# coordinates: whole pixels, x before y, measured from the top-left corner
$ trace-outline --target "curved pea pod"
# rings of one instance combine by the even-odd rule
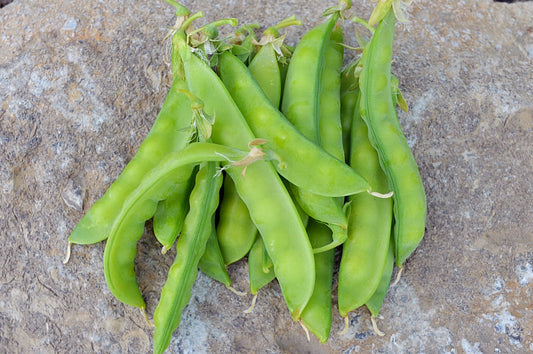
[[[314,253],[320,253],[332,249],[341,244],[346,240],[348,223],[343,207],[339,201],[335,198],[322,196],[291,185],[291,191],[294,199],[303,211],[312,218],[326,224],[331,231],[333,236],[331,244],[323,245],[319,248],[314,248]]]
[[[90,244],[100,242],[108,237],[109,227],[117,215],[124,200],[138,185],[142,177],[160,161],[168,152],[180,150],[188,143],[191,131],[187,129],[190,125],[193,114],[190,103],[186,96],[182,95],[178,90],[187,87],[183,81],[176,79],[171,87],[159,114],[150,131],[134,156],[124,169],[118,178],[111,185],[104,194],[81,219],[69,237],[68,242],[78,244]]]
[[[211,278],[223,284],[227,287],[231,286],[231,281],[227,271],[217,238],[216,230],[213,217],[211,228],[211,232],[205,247],[205,251],[200,260],[198,266],[200,270]]]
[[[265,258],[271,259],[270,258],[264,247],[261,237],[257,237],[248,255],[248,265],[250,289],[252,295],[257,295],[258,291],[264,286],[269,283],[275,278],[274,269],[270,267],[265,268],[265,263],[269,263]]]
[[[262,160],[247,167],[245,177],[238,171],[232,169],[226,170],[234,182],[238,193],[247,206],[252,220],[256,226],[272,259],[275,272],[288,308],[293,318],[298,319],[312,293],[314,282],[314,260],[312,250],[304,227],[292,200],[271,163]],[[216,115],[216,119],[213,127],[212,140],[218,143],[243,149],[247,146],[250,140],[255,138],[234,101],[216,73],[189,50],[185,41],[186,35],[178,30],[173,38],[174,43],[181,56],[185,75],[190,91],[204,102],[207,113]]]
[[[374,318],[378,316],[385,297],[388,290],[392,275],[394,266],[393,242],[391,242],[387,252],[387,256],[384,267],[378,286],[374,292],[371,297],[365,304]]]
[[[423,183],[415,160],[399,123],[393,98],[391,94],[391,64],[395,22],[393,10],[389,9],[388,13],[379,24],[369,43],[364,48],[362,60],[362,69],[359,83],[361,95],[361,115],[368,127],[370,141],[378,152],[381,165],[387,176],[389,185],[393,192],[394,233],[395,255],[396,263],[400,268],[403,263],[416,248],[424,236],[427,210],[425,193]]]
[[[188,199],[194,183],[195,174],[193,172],[188,181],[174,186],[173,191],[168,198],[159,202],[155,213],[153,217],[153,229],[155,237],[163,245],[162,252],[163,254],[170,249],[181,231],[185,217],[189,207]]]
[[[363,305],[372,295],[379,284],[391,238],[392,218],[392,199],[377,198],[367,194],[350,195],[350,211],[348,219],[348,238],[343,245],[342,257],[339,268],[338,301],[339,313],[344,317],[350,312]],[[378,155],[368,139],[368,130],[359,113],[359,99],[355,106],[352,127],[350,165],[377,189],[387,188],[388,184],[387,178],[381,167]]]
[[[163,353],[168,346],[173,332],[178,326],[181,319],[182,312],[190,298],[192,288],[197,276],[198,266],[212,232],[212,218],[218,205],[219,192],[222,182],[222,176],[216,174],[216,165],[213,161],[202,165],[196,177],[196,183],[190,197],[190,210],[186,217],[182,234],[178,240],[176,246],[177,254],[174,262],[169,271],[167,280],[162,290],[160,300],[154,314],[154,323],[155,327],[153,345],[153,353]]]
[[[220,77],[254,133],[258,136],[267,140],[265,146],[271,151],[269,155],[278,172],[289,181],[301,188],[316,194],[335,197],[349,195],[371,190],[369,184],[350,167],[326,152],[320,147],[302,135],[270,102],[246,67],[230,53],[226,52],[220,55],[219,60]],[[312,180],[309,176],[313,176]]]
[[[252,221],[247,207],[238,194],[233,181],[227,174],[224,179],[223,188],[223,194],[219,209],[219,216],[217,226],[217,237],[225,264],[228,265],[238,261],[246,255],[252,246],[257,234],[257,229]]]
[[[316,279],[313,294],[307,305],[302,313],[301,319],[306,328],[310,330],[319,339],[321,343],[325,343],[328,339],[331,327],[332,319],[332,306],[331,302],[333,270],[334,262],[334,250],[332,249],[319,253],[315,253],[315,267]],[[320,248],[331,243],[331,232],[326,226],[310,219],[307,227],[309,238],[314,249]]]
[[[124,202],[117,215],[109,228],[109,234],[104,253],[104,272],[109,289],[117,299],[126,304],[143,309],[146,307],[138,286],[135,271],[135,258],[137,251],[137,243],[143,233],[145,221],[152,217],[159,201],[165,199],[176,183],[187,181],[195,166],[205,161],[217,161],[221,162],[238,161],[250,155],[245,152],[224,146],[208,143],[192,143],[183,150],[169,154],[160,163],[144,176],[137,187]],[[239,170],[243,169],[232,167]]]

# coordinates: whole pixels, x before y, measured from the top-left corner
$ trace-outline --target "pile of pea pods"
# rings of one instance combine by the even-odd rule
[[[352,3],[346,0],[324,11],[324,21],[307,32],[294,47],[286,45],[280,29],[301,23],[292,16],[258,34],[259,24],[237,25],[236,19],[222,19],[201,26],[197,25],[203,13],[193,13],[173,0],[166,0],[176,8],[176,23],[168,37],[172,44],[171,54],[173,83],[151,130],[119,177],[81,219],[69,238],[69,244],[90,244],[107,240],[103,259],[105,276],[109,289],[117,299],[144,312],[146,305],[138,286],[135,270],[137,243],[144,233],[146,220],[152,219],[154,235],[161,244],[163,255],[175,244],[176,254],[154,314],[154,352],[161,353],[167,348],[189,300],[198,269],[232,289],[227,266],[244,258],[248,262],[250,290],[254,304],[259,290],[274,279],[278,282],[292,318],[323,342],[328,340],[333,316],[332,289],[334,270],[338,268],[338,313],[348,321],[348,313],[364,305],[369,309],[376,333],[381,334],[375,322],[391,280],[394,264],[400,269],[423,238],[426,215],[425,191],[417,166],[398,121],[396,107],[407,109],[396,77],[390,74],[395,22],[403,18],[398,0],[380,0],[368,21],[346,16]],[[345,26],[354,22],[370,35],[357,35],[358,49],[345,44]],[[343,67],[346,50],[356,50],[355,60]],[[236,28],[230,35],[220,35],[219,28],[226,25]],[[335,251],[340,254],[340,264],[335,264]]]

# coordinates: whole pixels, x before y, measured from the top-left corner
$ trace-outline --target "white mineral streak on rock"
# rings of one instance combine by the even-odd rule
[[[78,21],[74,18],[68,18],[61,29],[67,31],[72,31],[76,29]]]
[[[517,274],[519,277],[519,283],[521,286],[525,286],[529,284],[533,279],[533,268],[531,264],[527,262],[523,265],[520,265],[517,270]]]

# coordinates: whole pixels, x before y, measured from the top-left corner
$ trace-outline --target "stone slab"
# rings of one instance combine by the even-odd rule
[[[243,315],[251,297],[238,297],[200,273],[181,323],[171,342],[169,352],[334,353],[378,352],[382,353],[533,352],[533,34],[533,2],[500,3],[487,0],[417,0],[408,11],[411,23],[397,26],[393,67],[411,111],[400,114],[400,120],[420,168],[427,192],[429,210],[426,235],[417,252],[407,261],[401,282],[388,293],[378,323],[385,336],[380,338],[373,333],[367,310],[360,309],[350,315],[350,331],[339,336],[344,324],[339,316],[334,316],[331,340],[325,346],[306,339],[301,327],[289,318],[278,285],[271,284],[260,295],[255,312]],[[152,331],[139,313],[115,300],[105,285],[102,264],[104,244],[74,247],[70,263],[62,265],[68,235],[86,210],[96,201],[129,161],[152,124],[169,88],[168,48],[162,41],[173,21],[173,9],[165,3],[140,1],[16,0],[0,10],[0,279],[0,349],[10,353],[121,352],[143,353],[151,351]],[[319,21],[326,4],[319,0],[274,2],[252,0],[206,1],[183,2],[194,11],[203,10],[209,20],[233,16],[241,22],[260,22],[263,28],[293,14],[305,22],[303,28],[290,30],[288,40],[293,43]],[[151,316],[174,253],[161,257],[149,226],[140,244],[137,266],[139,280]],[[247,289],[247,265],[243,261],[229,268],[236,289]],[[373,3],[364,0],[353,5],[358,15],[368,17]],[[353,31],[346,36],[355,44]]]

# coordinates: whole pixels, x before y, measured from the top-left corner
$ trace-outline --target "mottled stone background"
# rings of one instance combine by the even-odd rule
[[[411,111],[399,117],[417,161],[427,190],[429,212],[425,239],[407,263],[400,283],[388,292],[378,324],[387,335],[378,338],[371,328],[368,311],[361,309],[350,315],[351,329],[341,336],[342,319],[335,315],[330,342],[324,345],[307,341],[301,328],[289,318],[277,284],[260,293],[255,313],[242,314],[252,297],[238,297],[200,273],[180,326],[173,337],[169,352],[351,353],[360,352],[403,353],[480,353],[532,353],[533,347],[533,2],[500,3],[489,0],[416,0],[409,10],[410,24],[397,26],[393,67]],[[151,351],[152,332],[139,312],[116,301],[106,287],[102,265],[104,243],[74,247],[70,263],[62,265],[69,234],[85,211],[99,198],[133,155],[154,120],[169,87],[168,46],[162,41],[173,21],[173,9],[162,1],[16,0],[0,9],[0,334],[0,353],[83,353],[139,353]],[[192,11],[204,10],[209,20],[233,15],[242,22],[260,22],[264,28],[294,13],[305,24],[302,28],[289,30],[288,42],[294,44],[304,32],[321,21],[320,12],[335,1],[186,0]],[[152,315],[174,253],[161,256],[149,226],[140,244],[137,267],[140,285]],[[236,289],[248,288],[245,262],[229,267]],[[373,4],[364,0],[354,2],[355,13],[367,18]],[[354,24],[348,24],[347,41],[354,43]]]

